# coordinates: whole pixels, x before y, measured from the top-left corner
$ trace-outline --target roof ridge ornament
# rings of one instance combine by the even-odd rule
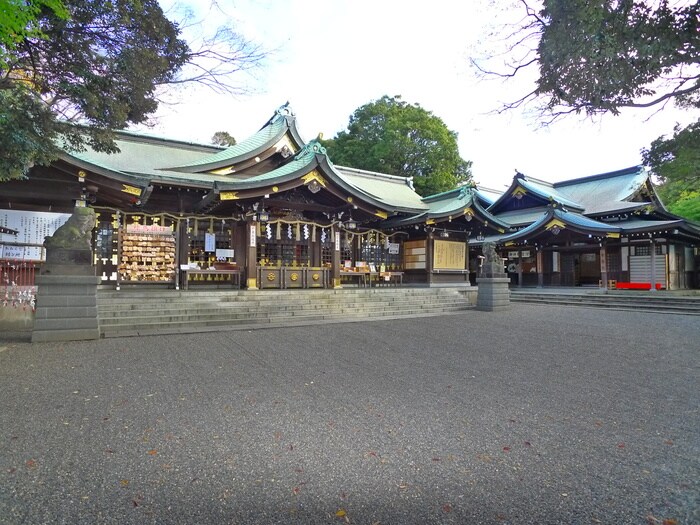
[[[303,146],[296,156],[298,158],[302,157],[310,153],[325,155],[327,155],[327,151],[325,147],[321,144],[319,138],[311,140]]]
[[[272,124],[279,119],[289,117],[294,117],[295,115],[290,105],[290,101],[284,102],[284,104],[277,108],[271,118],[263,125],[262,129]]]

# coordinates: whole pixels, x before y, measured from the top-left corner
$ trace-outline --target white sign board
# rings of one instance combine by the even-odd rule
[[[43,254],[42,246],[46,236],[50,236],[63,224],[67,221],[70,215],[65,213],[37,212],[10,210],[0,210],[0,226],[18,231],[18,235],[0,234],[0,243],[7,242],[36,246],[11,246],[5,245],[2,250],[2,257],[7,258],[29,260],[42,260]]]
[[[388,253],[391,254],[399,254],[399,250],[400,244],[398,243],[388,243]]]
[[[215,252],[215,247],[216,241],[215,234],[213,233],[205,233],[205,252]]]

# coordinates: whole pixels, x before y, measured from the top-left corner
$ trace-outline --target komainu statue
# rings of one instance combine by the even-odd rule
[[[55,248],[74,250],[92,250],[91,243],[92,231],[96,223],[96,215],[94,209],[86,207],[76,207],[73,213],[66,222],[55,231],[53,235],[45,237],[44,246],[49,250]]]
[[[504,269],[503,260],[496,251],[496,245],[492,242],[485,242],[482,246],[482,251],[485,257],[481,270],[481,274],[487,276],[491,276],[505,274]]]

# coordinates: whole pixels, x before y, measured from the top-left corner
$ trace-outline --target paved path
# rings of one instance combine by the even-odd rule
[[[118,339],[66,344],[0,343],[0,523],[135,524],[151,523],[294,524],[429,524],[436,523],[503,524],[700,524],[699,322],[686,316],[520,305],[503,314],[470,311],[445,317],[177,336]]]

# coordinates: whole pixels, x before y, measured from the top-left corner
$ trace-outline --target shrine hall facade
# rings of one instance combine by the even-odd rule
[[[495,192],[475,185],[423,198],[414,191],[411,179],[334,165],[319,140],[304,141],[298,132],[295,113],[285,104],[253,136],[229,148],[185,142],[121,131],[116,133],[119,153],[65,152],[50,166],[33,166],[26,179],[0,183],[0,259],[25,260],[41,266],[45,254],[40,241],[64,221],[75,206],[92,206],[98,214],[93,241],[95,269],[105,286],[158,285],[177,288],[231,284],[250,289],[270,289],[366,286],[375,283],[470,286],[478,272],[482,243],[495,243],[514,286],[613,286],[617,283],[646,283],[654,287],[673,289],[698,287],[696,259],[700,242],[700,226],[670,213],[659,199],[648,174],[641,166],[552,184],[517,173],[507,191]]]

